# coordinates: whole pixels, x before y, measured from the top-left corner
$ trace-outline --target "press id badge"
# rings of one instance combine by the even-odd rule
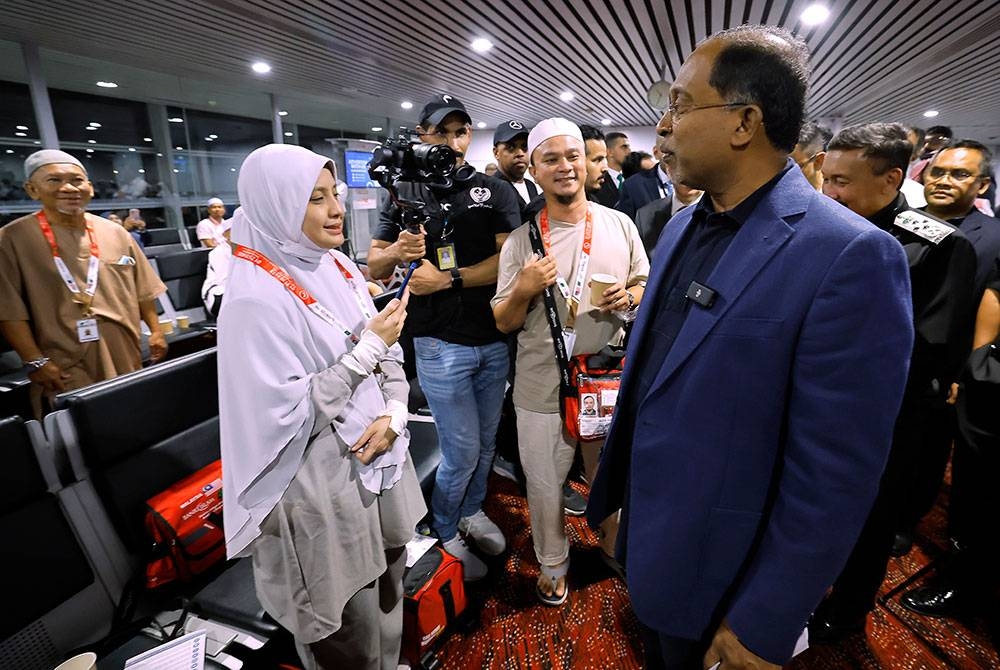
[[[84,343],[97,341],[100,339],[98,327],[97,319],[91,318],[89,319],[82,319],[77,321],[78,341]]]
[[[439,269],[444,271],[453,269],[457,267],[455,248],[454,244],[448,244],[438,247],[436,251]]]

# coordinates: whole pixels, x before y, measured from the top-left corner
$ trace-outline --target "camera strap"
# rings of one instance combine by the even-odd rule
[[[356,345],[359,341],[358,335],[344,325],[330,312],[314,298],[308,290],[298,285],[287,272],[275,264],[265,255],[253,249],[237,244],[233,244],[233,256],[249,262],[260,268],[280,283],[299,300],[314,314],[328,324],[338,329]],[[371,318],[369,310],[364,305],[352,281],[352,275],[334,258],[335,263],[347,282],[363,314],[367,319]]]

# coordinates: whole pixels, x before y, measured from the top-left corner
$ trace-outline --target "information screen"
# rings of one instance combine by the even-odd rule
[[[345,180],[348,186],[354,188],[363,188],[368,187],[371,181],[368,172],[368,165],[373,155],[369,152],[357,151],[345,150],[346,178]]]

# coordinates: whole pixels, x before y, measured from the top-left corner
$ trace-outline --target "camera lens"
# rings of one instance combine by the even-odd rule
[[[440,175],[449,175],[454,168],[456,163],[456,153],[446,145],[436,144],[417,144],[412,147],[413,155],[418,168],[431,174]]]

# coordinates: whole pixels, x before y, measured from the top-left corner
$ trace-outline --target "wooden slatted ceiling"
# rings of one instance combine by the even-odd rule
[[[432,92],[449,91],[464,101],[475,119],[494,125],[512,117],[531,123],[554,114],[596,124],[604,117],[621,126],[654,124],[659,114],[645,104],[645,88],[663,75],[671,79],[694,46],[709,33],[746,22],[767,22],[786,26],[806,38],[814,57],[810,107],[813,117],[841,117],[845,123],[885,120],[956,125],[958,131],[994,143],[1000,138],[1000,89],[995,84],[1000,57],[1000,0],[830,0],[831,18],[814,29],[800,24],[799,15],[813,0],[628,0],[515,0],[487,3],[475,0],[401,2],[301,0],[134,1],[92,0],[84,13],[72,1],[5,0],[0,39],[37,41],[42,47],[207,81],[224,81],[254,90],[325,97],[369,115],[400,117],[399,102],[406,98],[418,105]],[[249,74],[248,63],[258,57],[275,66],[266,81]],[[485,34],[497,45],[486,56],[472,53],[468,42]],[[572,90],[578,97],[569,105],[557,100],[561,90]],[[920,115],[928,108],[940,109],[942,115],[931,122]]]

